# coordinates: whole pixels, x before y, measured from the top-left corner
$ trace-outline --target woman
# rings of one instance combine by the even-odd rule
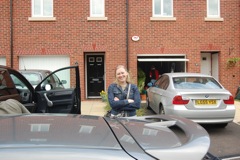
[[[120,65],[116,67],[115,74],[116,78],[115,82],[110,85],[108,89],[108,97],[109,103],[112,109],[111,112],[111,116],[117,116],[120,114],[124,114],[124,116],[136,116],[136,109],[139,109],[140,107],[141,100],[140,99],[140,94],[138,89],[136,85],[130,83],[130,78],[129,74],[127,70],[123,65]]]

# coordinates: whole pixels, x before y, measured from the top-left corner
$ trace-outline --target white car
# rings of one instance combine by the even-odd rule
[[[233,121],[235,113],[234,99],[230,92],[223,87],[220,83],[211,76],[197,73],[165,73],[153,84],[147,84],[150,86],[147,90],[147,107],[152,109],[156,114],[176,115],[184,117],[192,120],[198,123],[204,124],[208,124],[215,123],[224,128],[228,123]]]

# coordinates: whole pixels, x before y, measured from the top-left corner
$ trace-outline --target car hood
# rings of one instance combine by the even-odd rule
[[[48,152],[46,155],[56,154],[60,156],[64,153],[64,157],[67,154],[78,154],[85,155],[85,153],[92,154],[90,150],[95,150],[95,154],[103,154],[108,150],[112,155],[122,152],[127,152],[128,155],[131,155],[137,159],[151,159],[149,155],[162,160],[166,159],[167,160],[176,159],[175,152],[180,159],[189,159],[190,156],[192,160],[202,158],[208,151],[210,144],[210,140],[206,131],[199,125],[187,119],[171,116],[152,116],[128,118],[120,118],[114,119],[95,116],[84,115],[48,114],[33,114],[29,115],[0,116],[0,124],[1,128],[0,133],[0,152],[1,156],[17,158],[25,155],[26,154],[32,154],[32,156],[41,155],[44,153]],[[174,130],[174,128],[181,128],[183,139]],[[104,154],[110,156],[107,152]],[[10,154],[13,152],[17,154]],[[112,157],[110,158],[117,159]]]

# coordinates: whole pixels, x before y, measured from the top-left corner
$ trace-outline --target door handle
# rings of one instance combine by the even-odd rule
[[[51,107],[53,106],[53,102],[48,99],[47,94],[48,93],[44,93],[44,96],[47,102],[47,104],[50,108]]]

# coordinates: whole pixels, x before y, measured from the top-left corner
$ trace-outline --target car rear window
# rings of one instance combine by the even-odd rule
[[[220,84],[213,78],[209,77],[174,77],[173,80],[174,87],[177,89],[220,89],[222,88]]]

